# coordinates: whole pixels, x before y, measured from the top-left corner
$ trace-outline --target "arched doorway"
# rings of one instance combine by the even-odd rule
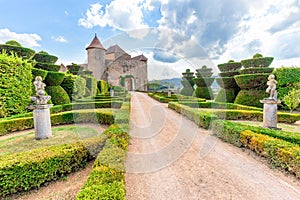
[[[121,86],[123,86],[126,90],[130,91],[134,91],[135,89],[135,78],[131,75],[124,75],[126,76],[121,76],[120,79]]]

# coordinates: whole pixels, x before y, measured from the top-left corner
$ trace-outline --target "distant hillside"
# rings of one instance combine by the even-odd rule
[[[173,78],[171,79],[154,80],[148,82],[150,83],[158,83],[162,85],[174,87],[174,86],[178,88],[182,88],[183,87],[181,83],[181,80],[183,79],[179,78]],[[212,88],[214,88],[218,89],[219,87],[219,86],[216,82],[215,80],[212,85]]]

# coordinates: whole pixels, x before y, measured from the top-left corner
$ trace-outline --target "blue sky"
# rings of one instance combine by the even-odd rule
[[[85,0],[65,0],[61,1],[31,0],[22,1],[12,0],[0,0],[0,44],[12,39],[19,41],[23,46],[31,48],[37,51],[43,50],[59,57],[58,64],[80,63],[86,63],[86,45],[90,43],[95,33],[107,49],[111,45],[118,44],[125,50],[133,55],[144,53],[149,59],[149,79],[180,77],[180,73],[186,68],[197,68],[205,64],[213,68],[216,73],[216,65],[232,59],[238,61],[248,58],[258,52],[266,56],[275,56],[272,66],[277,67],[282,66],[299,66],[300,60],[300,0],[251,0],[179,0],[173,1],[169,0],[117,0],[109,1],[103,0],[99,1]]]

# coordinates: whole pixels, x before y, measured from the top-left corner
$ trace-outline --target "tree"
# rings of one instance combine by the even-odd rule
[[[297,90],[293,88],[293,89],[289,91],[287,95],[284,96],[283,100],[284,102],[290,110],[291,114],[293,110],[299,105],[300,101],[300,90]]]

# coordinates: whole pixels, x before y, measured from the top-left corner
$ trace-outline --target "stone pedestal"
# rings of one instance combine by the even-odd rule
[[[52,105],[54,104],[48,104],[44,105],[34,105],[29,107],[32,109],[33,109],[34,127],[35,131],[35,139],[39,140],[46,139],[50,138],[52,135],[51,125],[50,114],[50,107],[54,106]]]
[[[265,100],[260,100],[261,103],[264,103],[263,116],[263,127],[266,128],[279,129],[281,128],[277,128],[277,105],[281,103],[282,102],[277,100],[271,99],[263,99]]]
[[[110,96],[113,97],[114,97],[114,90],[112,88],[110,91]]]

